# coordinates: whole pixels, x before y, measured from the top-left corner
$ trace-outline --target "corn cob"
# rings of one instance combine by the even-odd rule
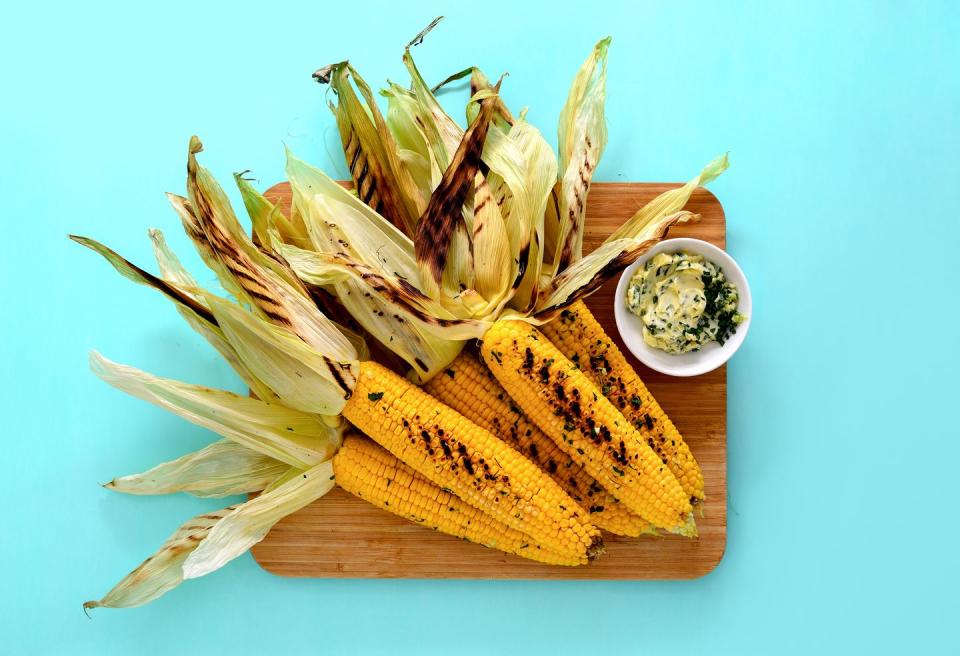
[[[469,505],[453,494],[440,488],[369,439],[355,435],[348,435],[334,459],[334,470],[337,482],[342,488],[382,509],[432,529],[479,544],[548,564],[572,566],[582,564],[581,560],[562,556],[536,544],[527,535],[510,527]]]
[[[543,326],[541,330],[563,354],[578,366],[641,434],[678,480],[693,504],[698,503],[705,499],[703,478],[699,465],[677,429],[648,390],[636,372],[584,303],[578,300],[553,321]]]
[[[528,535],[541,545],[566,558],[583,561],[596,557],[602,550],[600,531],[588,522],[586,512],[558,486],[532,463],[505,443],[430,396],[418,387],[379,364],[367,361],[360,364],[357,384],[343,410],[343,416],[405,463],[439,486],[452,492],[469,504],[484,511],[507,525]]]
[[[500,382],[522,408],[571,458],[584,465],[587,472],[630,509],[660,528],[687,535],[695,531],[690,504],[680,484],[642,437],[600,392],[589,378],[564,356],[539,330],[524,321],[498,320],[485,334],[481,349],[483,359]]]
[[[535,425],[510,398],[491,373],[472,350],[464,350],[447,369],[430,380],[424,387],[431,395],[478,425],[505,440],[545,471],[576,501],[590,513],[589,518],[593,524],[614,534],[634,537],[655,531],[649,523],[628,509],[594,480],[584,469],[582,465],[575,462]]]

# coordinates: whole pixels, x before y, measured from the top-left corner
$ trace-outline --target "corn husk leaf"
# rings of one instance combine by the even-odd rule
[[[564,270],[571,262],[579,260],[582,255],[583,229],[587,198],[593,173],[601,157],[607,141],[607,134],[604,107],[605,100],[607,51],[611,40],[608,36],[597,44],[576,75],[559,119],[558,135],[559,141],[559,169],[561,173],[559,203],[560,231],[558,237],[559,256],[554,260],[553,273]]]
[[[483,92],[498,91],[502,80],[495,85],[492,84],[479,67],[470,67],[471,76],[470,87],[472,97],[476,97]],[[495,108],[494,121],[501,130],[508,131],[515,122],[515,119],[500,96],[496,95],[493,101]],[[475,103],[468,103],[467,122],[472,122],[475,117],[475,113],[479,111],[479,105]]]
[[[325,356],[337,360],[354,360],[356,356],[354,348],[333,322],[326,318],[319,310],[300,281],[285,263],[273,254],[256,247],[239,224],[225,195],[213,176],[196,162],[196,156],[203,148],[196,136],[191,141],[188,163],[188,188],[198,225],[191,230],[203,229],[206,245],[212,257],[219,261],[232,283],[242,289],[241,297],[264,319],[291,332]]]
[[[309,284],[329,287],[336,293],[340,302],[364,329],[414,368],[418,377],[426,380],[448,365],[463,347],[461,340],[481,335],[486,329],[485,324],[467,320],[441,319],[449,314],[438,304],[394,276],[382,274],[347,256],[297,249],[291,246],[282,246],[282,253],[300,277]]]
[[[651,234],[659,233],[659,224],[662,219],[679,211],[685,206],[693,192],[697,187],[705,185],[712,181],[725,171],[729,165],[728,155],[725,154],[714,159],[702,170],[700,174],[681,187],[664,192],[649,202],[613,233],[606,241],[610,242],[626,237],[642,240],[648,239]]]
[[[401,315],[403,319],[428,327],[433,334],[451,339],[465,339],[475,335],[487,322],[482,319],[457,319],[450,315],[439,302],[430,299],[398,277],[383,274],[374,268],[341,253],[333,254],[325,252],[306,251],[290,246],[282,246],[282,252],[303,280],[312,285],[329,286],[349,282],[355,282],[360,288],[364,297],[381,299],[392,313]],[[362,324],[363,317],[356,318]]]
[[[208,322],[216,323],[208,308],[194,298],[192,294],[175,283],[159,278],[153,275],[130,262],[108,247],[93,239],[76,235],[69,235],[70,239],[92,250],[102,256],[116,271],[129,280],[158,290],[180,306],[185,307]]]
[[[238,506],[231,506],[226,508],[194,517],[181,526],[163,544],[158,551],[129,574],[102,598],[96,601],[88,601],[83,604],[84,610],[100,607],[115,608],[129,608],[143,605],[158,598],[184,581],[183,565],[187,558],[209,534],[211,530],[219,521],[233,512]]]
[[[244,553],[264,538],[277,521],[298,510],[326,494],[334,486],[333,463],[328,461],[307,470],[272,490],[257,497],[236,508],[217,523],[208,533],[199,546],[188,555],[183,565],[183,579],[196,578],[217,570],[231,560]]]
[[[338,103],[331,106],[337,122],[344,151],[358,198],[399,228],[410,234],[427,203],[422,189],[416,185],[408,170],[401,165],[397,144],[384,119],[369,87],[360,75],[345,61],[317,71],[315,78],[328,81],[338,98]],[[361,101],[350,82],[351,76],[366,103]]]
[[[347,342],[332,323],[316,308],[307,291],[289,268],[277,258],[255,246],[237,220],[223,191],[211,174],[198,164],[196,156],[203,148],[199,140],[195,136],[191,140],[188,158],[188,189],[197,224],[187,229],[197,244],[208,252],[208,257],[218,260],[221,265],[220,274],[229,278],[232,287],[241,288],[239,299],[255,309],[258,315],[276,325],[289,330],[310,345],[331,357],[340,358],[331,350],[331,345],[338,344],[341,351]]]
[[[477,118],[466,131],[417,225],[414,245],[423,291],[432,298],[437,298],[442,290],[452,297],[472,286],[473,265],[470,251],[468,226],[463,221],[463,207],[472,188],[472,183],[480,167],[484,143],[493,116],[494,106],[491,96],[481,101],[481,109]]]
[[[482,173],[477,173],[474,180],[474,213],[473,238],[475,289],[487,302],[487,309],[491,310],[499,307],[500,302],[506,299],[510,289],[512,265],[511,258],[510,238],[500,210]]]
[[[344,307],[355,316],[364,328],[388,349],[398,355],[413,368],[416,381],[425,382],[444,369],[462,350],[465,342],[436,334],[433,324],[425,326],[405,318],[403,314],[394,311],[389,301],[375,295],[365,296],[366,285],[352,280],[334,284],[334,289]]]
[[[270,388],[257,379],[240,359],[233,347],[228,341],[210,313],[209,318],[199,315],[192,308],[176,303],[177,310],[192,328],[204,337],[224,358],[259,399],[270,402],[274,402],[279,400]],[[203,292],[191,274],[186,270],[173,252],[169,248],[161,230],[151,229],[149,235],[153,244],[154,254],[164,280],[174,285],[196,301],[198,305],[209,311]]]
[[[472,316],[462,298],[451,298],[443,294],[439,299],[430,299],[420,291],[420,274],[416,264],[411,240],[320,171],[304,163],[288,153],[287,169],[295,204],[299,206],[310,230],[313,249],[305,250],[290,246],[280,246],[281,255],[307,284],[329,287],[336,294],[339,301],[364,329],[414,367],[418,377],[430,377],[447,364],[461,350],[462,344],[443,343],[443,339],[452,339],[451,334],[443,325],[452,321],[452,329],[457,330],[457,321]],[[431,326],[419,325],[419,318],[427,313]]]
[[[298,159],[288,151],[286,170],[293,196],[293,203],[305,220],[314,249],[321,252],[342,252],[368,265],[404,278],[414,285],[419,287],[419,273],[416,263],[412,241],[398,229],[321,171]]]
[[[544,217],[544,251],[543,262],[547,271],[552,272],[556,271],[559,248],[558,244],[561,237],[560,202],[561,182],[557,181],[547,198]]]
[[[303,474],[304,470],[294,467],[290,467],[283,472],[267,486],[262,490],[262,494],[266,494],[273,491],[282,485]]]
[[[531,308],[536,299],[542,263],[543,220],[547,199],[557,177],[557,163],[555,154],[537,130],[523,119],[518,119],[507,134],[494,125],[489,131],[483,153],[483,160],[491,170],[487,180],[498,180],[509,192],[509,201],[504,197],[497,198],[510,238],[512,273],[510,306],[522,312]]]
[[[388,108],[386,123],[397,144],[400,161],[420,190],[424,198],[428,198],[440,180],[442,172],[430,147],[423,129],[419,126],[422,121],[419,116],[420,108],[412,92],[394,83],[389,83],[387,88],[381,90],[380,94],[387,98]],[[411,236],[415,233],[411,230],[405,233]]]
[[[255,242],[262,247],[270,245],[277,237],[287,242],[302,245],[308,241],[305,227],[302,223],[284,215],[279,206],[274,204],[254,188],[250,181],[244,177],[244,173],[235,173],[234,178],[252,225]]]
[[[196,215],[189,199],[172,193],[167,193],[166,196],[172,207],[177,214],[186,233],[193,243],[195,248],[207,267],[214,272],[224,291],[238,299],[245,299],[244,290],[237,284],[211,248],[208,242],[199,220]]]
[[[108,489],[128,494],[143,495],[153,495],[185,492],[200,497],[221,497],[263,490],[279,477],[290,469],[289,465],[230,440],[224,439],[176,459],[156,466],[145,472],[116,478],[103,486]]]
[[[570,266],[564,272],[552,279],[543,292],[534,312],[537,319],[548,320],[561,310],[574,302],[591,294],[609,279],[619,274],[622,270],[664,237],[668,228],[676,224],[698,219],[700,216],[681,210],[656,222],[657,231],[644,233],[649,236],[645,239],[624,238],[605,242],[593,252]]]
[[[182,316],[223,356],[255,394],[263,400],[271,401],[277,398],[270,388],[257,378],[240,358],[221,330],[205,299],[210,295],[203,290],[193,286],[193,280],[165,244],[160,233],[156,231],[150,235],[154,241],[155,254],[167,279],[160,279],[138,267],[104,245],[92,239],[72,235],[71,239],[89,248],[102,256],[122,275],[132,281],[156,289],[175,303]]]
[[[152,245],[153,251],[162,279],[175,285],[203,306],[203,299],[192,290],[199,290],[200,286],[176,255],[170,248],[162,231],[155,228],[150,228],[147,233]]]
[[[94,351],[90,356],[90,365],[93,372],[107,383],[133,396],[152,403],[193,423],[213,431],[239,444],[292,466],[308,468],[330,457],[340,445],[341,427],[331,425],[320,417],[290,408],[227,392],[157,377],[134,368],[112,362]]]
[[[700,219],[698,215],[682,210],[697,187],[713,180],[728,168],[728,158],[724,154],[710,162],[698,176],[683,186],[663,193],[648,203],[609,237],[601,246],[588,256],[574,263],[553,279],[541,295],[535,311],[536,318],[546,320],[573,302],[588,295],[635,260],[655,243],[663,238],[670,226],[683,222]]]
[[[210,295],[207,300],[224,334],[248,369],[265,384],[289,407],[308,413],[327,415],[339,415],[355,385],[359,365],[354,348],[342,334],[335,330],[327,336],[328,342],[319,349],[312,347],[290,332],[263,320],[235,305]]]
[[[423,130],[438,166],[442,170],[446,170],[462,139],[463,131],[443,109],[417,69],[408,45],[403,57],[403,61],[411,77],[411,89],[419,110],[418,115],[423,126]]]
[[[474,72],[474,67],[471,66],[456,72],[450,75],[439,83],[435,85],[430,89],[431,93],[436,94],[444,87],[452,83],[462,79],[468,76],[472,76]]]

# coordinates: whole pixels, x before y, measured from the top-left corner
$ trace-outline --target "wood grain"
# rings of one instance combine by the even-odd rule
[[[252,549],[254,557],[267,571],[283,576],[371,578],[598,579],[670,579],[693,578],[709,573],[722,559],[726,542],[726,367],[696,378],[671,378],[645,368],[631,357],[632,363],[688,441],[704,472],[707,499],[698,518],[699,538],[691,540],[677,537],[630,539],[605,534],[607,553],[592,565],[575,568],[547,566],[456,539],[413,524],[381,510],[338,489],[278,523],[264,541]],[[637,183],[595,183],[590,190],[584,250],[592,250],[619,225],[655,195],[679,185]],[[703,216],[701,223],[673,228],[669,236],[696,237],[725,248],[725,220],[721,205],[709,191],[698,188],[687,207]],[[588,305],[622,349],[612,315],[616,278],[588,299]],[[289,187],[284,183],[269,190],[268,197],[288,205],[290,201]]]

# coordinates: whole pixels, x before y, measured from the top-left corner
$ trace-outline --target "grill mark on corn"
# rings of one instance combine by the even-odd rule
[[[663,464],[670,468],[688,493],[692,504],[702,502],[703,482],[699,466],[689,449],[657,402],[625,361],[619,350],[600,326],[587,307],[580,302],[575,309],[562,310],[555,323],[544,326],[544,332],[565,354],[574,349],[582,351],[585,358],[573,355],[584,362],[582,370],[590,376],[608,399],[618,408],[630,424],[636,428]]]
[[[563,420],[563,433],[558,441],[572,458],[584,458],[596,468],[596,474],[610,491],[621,490],[625,484],[634,490],[637,485],[650,490],[643,482],[651,465],[651,456],[658,457],[656,452],[651,453],[642,435],[636,435],[630,443],[613,442],[611,430],[604,423],[609,420],[622,431],[625,427],[615,422],[618,414],[602,413],[602,419],[595,414],[602,406],[595,403],[600,399],[596,393],[592,393],[594,404],[584,407],[579,400],[583,393],[578,387],[570,384],[566,367],[573,365],[555,351],[552,345],[545,347],[544,356],[535,354],[534,367],[525,367],[524,353],[517,348],[509,349],[506,341],[513,332],[543,344],[536,328],[516,321],[501,322],[503,332],[495,336],[488,333],[484,341],[484,358],[490,348],[503,348],[511,353],[504,356],[502,365],[488,361],[495,373],[514,371],[533,385],[537,402],[545,405],[544,417],[552,415]],[[689,502],[685,497],[682,507],[675,493],[682,491],[674,480],[666,485],[676,487],[667,510],[655,505],[646,505],[646,511],[659,518],[658,524],[664,528],[682,529],[688,522]],[[566,389],[565,399],[561,399],[553,392],[555,384],[563,384]],[[661,466],[659,470],[651,472],[654,481],[662,481],[665,468]],[[527,382],[517,382],[518,389],[532,386]],[[673,516],[674,505],[679,515]],[[543,380],[545,371],[547,375],[546,385]],[[587,455],[588,450],[597,455]],[[577,371],[576,376],[584,376]]]
[[[351,493],[393,513],[448,534],[509,552],[518,553],[544,562],[572,565],[581,561],[556,554],[525,535],[466,503],[402,462],[392,454],[367,439],[349,434],[334,459],[334,470],[338,484]],[[391,486],[394,481],[399,485]]]
[[[587,473],[582,465],[565,456],[558,446],[534,425],[521,409],[505,392],[490,370],[470,349],[463,351],[449,367],[454,373],[453,380],[446,376],[432,378],[424,388],[440,402],[447,404],[493,434],[504,438],[520,452],[526,455],[553,479],[577,502],[584,500],[584,489],[590,497],[600,493],[593,503],[606,504],[614,509],[597,522],[599,527],[621,535],[636,536],[649,529],[647,523],[620,504]],[[528,346],[524,351],[524,362],[529,351],[529,367],[533,366],[533,353]]]
[[[463,498],[510,525],[538,535],[549,534],[561,539],[564,549],[590,554],[598,533],[588,524],[581,524],[574,503],[549,479],[537,480],[536,471],[514,451],[502,447],[490,434],[459,416],[398,376],[373,363],[363,363],[358,387],[353,400],[343,409],[346,418],[382,443],[397,456],[439,485],[450,488]],[[385,392],[392,395],[375,404],[364,400],[367,390]],[[424,448],[421,431],[429,432],[438,447],[432,454]],[[575,522],[571,524],[548,519],[558,512]],[[554,487],[549,497],[537,496],[546,483]],[[520,479],[516,486],[511,473],[530,472]],[[489,449],[486,459],[473,448]],[[531,497],[536,500],[531,507],[522,501]],[[552,505],[555,497],[560,506]],[[573,535],[579,536],[571,543]]]

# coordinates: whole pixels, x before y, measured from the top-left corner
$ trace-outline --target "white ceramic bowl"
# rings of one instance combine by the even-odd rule
[[[752,319],[752,299],[747,279],[738,265],[725,251],[705,241],[689,238],[674,238],[660,242],[622,272],[617,288],[614,303],[615,320],[621,336],[627,348],[645,365],[664,374],[686,377],[704,374],[717,368],[726,363],[744,341]],[[703,256],[720,267],[728,280],[736,285],[739,295],[738,311],[746,316],[746,320],[738,326],[734,335],[721,346],[716,342],[710,342],[699,351],[680,354],[671,354],[648,346],[643,340],[641,319],[628,310],[626,304],[626,293],[630,280],[638,268],[643,266],[650,258],[659,253],[685,251]]]

